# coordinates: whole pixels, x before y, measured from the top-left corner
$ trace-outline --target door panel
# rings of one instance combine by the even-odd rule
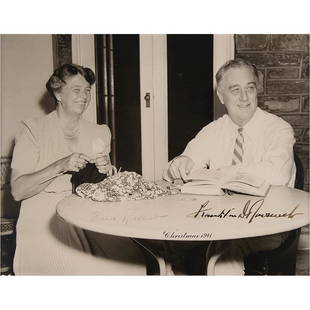
[[[213,35],[167,35],[168,78],[168,146],[169,160],[183,152],[186,145],[198,132],[204,126],[213,120]]]
[[[141,158],[141,126],[140,103],[139,42],[139,35],[95,35],[96,49],[97,92],[97,122],[101,124],[106,123],[109,127],[112,133],[111,152],[110,156],[114,165],[119,169],[141,173],[142,169]]]
[[[116,165],[124,170],[134,171],[141,174],[142,170],[141,159],[141,126],[140,103],[140,88],[139,45],[139,35],[113,35],[114,63],[114,82],[115,104],[116,156]]]

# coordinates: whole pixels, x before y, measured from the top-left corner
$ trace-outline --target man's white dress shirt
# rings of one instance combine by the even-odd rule
[[[273,185],[283,185],[294,186],[296,169],[294,164],[293,147],[295,141],[293,129],[288,123],[281,118],[257,108],[252,118],[243,128],[244,145],[243,163],[232,166],[232,157],[238,131],[238,127],[227,114],[204,127],[197,135],[194,139],[190,141],[181,155],[185,155],[191,158],[195,164],[193,170],[200,169],[207,165],[211,169],[216,169],[220,168],[224,171],[245,171],[261,177]]]

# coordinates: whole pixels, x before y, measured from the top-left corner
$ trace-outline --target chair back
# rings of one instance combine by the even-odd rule
[[[297,189],[303,190],[304,188],[304,172],[301,160],[300,159],[297,155],[295,151],[294,152],[294,158],[296,169],[296,175],[294,187]]]
[[[245,275],[295,275],[296,269],[296,258],[299,239],[301,228],[290,231],[288,237],[281,246],[275,249],[268,251],[264,251],[251,254],[244,259],[245,271]],[[300,160],[295,151],[294,152],[294,160],[296,168],[296,175],[294,187],[297,189],[303,190],[304,186],[304,172],[301,160]]]

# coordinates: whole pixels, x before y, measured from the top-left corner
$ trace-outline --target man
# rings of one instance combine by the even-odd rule
[[[219,69],[216,75],[217,87],[217,94],[221,102],[227,108],[227,114],[203,128],[194,139],[189,142],[182,154],[171,161],[165,174],[164,178],[170,181],[178,179],[186,180],[190,171],[207,167],[211,169],[219,169],[222,173],[246,172],[262,178],[273,185],[281,185],[294,186],[296,169],[294,164],[293,147],[295,141],[292,127],[286,122],[280,118],[264,111],[257,107],[257,93],[259,78],[256,68],[250,63],[241,59],[235,59],[227,62]],[[253,252],[276,248],[285,240],[287,233],[262,237],[212,243],[209,251],[210,257],[208,271],[213,274],[244,274],[243,257]]]

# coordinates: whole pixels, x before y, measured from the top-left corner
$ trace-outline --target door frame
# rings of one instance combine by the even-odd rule
[[[141,143],[142,151],[142,174],[144,178],[155,181],[161,179],[163,171],[166,169],[168,162],[168,110],[167,77],[167,50],[166,35],[140,35],[140,83],[141,125],[141,131],[142,139]],[[215,74],[221,65],[228,60],[234,58],[234,35],[230,34],[215,34],[213,38],[213,75],[214,97],[214,120],[225,113],[225,111],[218,101],[215,88]],[[146,103],[144,97],[147,92],[151,93],[150,100],[150,107],[146,108]]]

